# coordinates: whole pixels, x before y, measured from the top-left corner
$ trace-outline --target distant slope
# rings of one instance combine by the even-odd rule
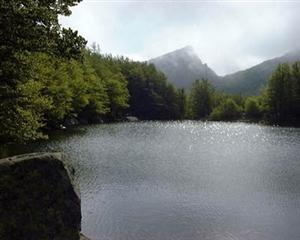
[[[235,93],[239,93],[249,95],[254,94],[258,94],[262,88],[266,83],[268,78],[275,69],[279,63],[287,62],[292,63],[300,60],[300,50],[291,52],[281,57],[276,58],[262,62],[262,63],[245,70],[237,72],[233,74],[227,75],[223,77],[218,88],[223,90],[227,92]]]
[[[200,59],[194,51],[192,47],[188,46],[181,49],[174,51],[148,61],[152,63],[161,71],[162,71],[175,86],[181,88],[190,88],[195,79],[202,78],[210,79],[209,80],[214,83],[218,81],[218,77],[216,73],[205,64],[204,65]]]
[[[217,89],[227,92],[248,95],[258,94],[264,85],[265,85],[268,78],[280,62],[287,62],[291,63],[296,61],[300,61],[300,50],[292,52],[280,57],[265,61],[248,69],[241,71],[222,77],[217,75],[213,70],[203,63],[191,47],[188,46],[153,59],[148,61],[152,63],[167,76],[170,81],[177,87],[182,88],[190,88],[195,79],[207,78]]]

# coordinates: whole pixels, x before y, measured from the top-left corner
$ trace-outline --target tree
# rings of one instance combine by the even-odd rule
[[[248,97],[245,102],[245,114],[246,118],[250,119],[251,120],[256,120],[260,119],[262,114],[260,106],[258,102],[257,98],[253,97]]]
[[[102,95],[104,101],[100,104],[100,98],[98,98],[98,106],[102,105],[103,109],[107,108],[106,115],[110,120],[116,120],[121,116],[124,109],[128,108],[128,103],[129,95],[127,85],[128,84],[127,80],[122,73],[120,68],[118,65],[118,60],[114,59],[110,56],[102,56],[96,49],[87,51],[86,56],[88,60],[90,65],[94,70],[98,82],[97,84],[99,89],[102,85],[103,90],[100,95]]]
[[[193,83],[190,94],[189,99],[189,101],[190,115],[192,119],[198,119],[207,117],[211,112],[212,111],[213,97],[214,88],[209,84],[207,80],[201,79],[203,80],[197,80]]]
[[[179,119],[181,119],[181,120],[186,118],[187,116],[187,97],[184,89],[179,89],[177,93],[178,97],[178,101],[179,115]]]
[[[129,107],[127,111],[127,114],[133,115],[141,119],[150,120],[158,120],[179,119],[179,113],[178,98],[177,89],[167,81],[167,79],[164,74],[158,71],[153,64],[130,61],[121,57],[117,61],[123,75],[128,82],[129,100]]]
[[[215,108],[213,110],[209,117],[211,120],[220,121],[220,120],[231,121],[238,120],[242,115],[242,110],[235,102],[235,101],[230,98],[228,98],[218,106]]]
[[[87,84],[87,89],[88,103],[82,110],[79,114],[80,118],[88,122],[97,122],[102,117],[109,112],[109,99],[105,85],[104,81],[97,75],[96,70],[93,66],[91,62],[91,57],[90,52],[86,51],[83,66],[84,76],[84,80]]]
[[[292,112],[293,93],[292,89],[293,83],[292,85],[292,80],[290,67],[287,62],[282,64],[279,64],[275,71],[273,72],[268,81],[264,96],[264,99],[267,111],[268,119],[272,122],[281,124],[287,121]]]
[[[292,66],[292,72],[293,90],[293,106],[292,108],[293,116],[298,123],[300,122],[300,62],[295,62]]]
[[[85,47],[86,41],[75,32],[70,29],[62,29],[58,22],[58,15],[71,15],[69,7],[77,4],[81,0],[57,0],[45,1],[23,0],[16,0],[12,1],[0,0],[0,13],[1,17],[0,26],[1,31],[0,38],[0,100],[1,104],[0,117],[0,138],[5,141],[16,140],[24,140],[30,138],[34,139],[41,136],[40,128],[44,125],[43,120],[43,112],[49,109],[49,101],[39,100],[45,87],[42,81],[36,79],[36,74],[33,70],[32,60],[39,53],[43,53],[59,57],[71,59],[72,58],[81,59],[81,49]],[[34,94],[29,92],[28,85],[33,87]]]
[[[117,119],[120,115],[120,110],[125,109],[128,107],[128,101],[129,95],[127,87],[127,82],[126,80],[121,73],[117,73],[119,74],[114,74],[109,77],[109,78],[105,79],[105,84],[107,89],[107,93],[109,98],[110,108],[110,112],[111,116],[113,119]]]
[[[18,99],[8,99],[0,102],[0,111],[1,141],[5,142],[17,140],[24,142],[29,140],[33,140],[46,137],[39,129],[45,125],[41,120],[45,111],[51,108],[51,100],[40,93],[43,87],[42,83],[32,80],[32,79],[23,84],[18,84],[16,87],[18,94]]]

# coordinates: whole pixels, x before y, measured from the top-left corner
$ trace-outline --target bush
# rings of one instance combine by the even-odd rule
[[[241,118],[242,114],[242,109],[231,99],[227,99],[215,108],[213,110],[209,117],[211,121],[212,120],[219,121],[223,120],[228,121],[233,121],[238,119]]]
[[[252,120],[256,120],[260,118],[261,118],[262,112],[261,108],[256,98],[252,97],[250,97],[246,99],[245,106],[245,114],[246,118]]]

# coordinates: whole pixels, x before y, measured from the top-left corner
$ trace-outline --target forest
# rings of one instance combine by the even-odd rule
[[[267,81],[267,85],[263,88],[258,96],[252,96],[232,95],[217,91],[211,86],[207,80],[196,80],[193,85],[189,95],[187,111],[187,117],[194,119],[205,119],[219,121],[227,121],[242,120],[279,125],[298,125],[300,121],[300,62],[296,62],[291,66],[287,63],[279,64]]]
[[[1,45],[0,52],[0,142],[24,142],[32,140],[47,138],[47,133],[52,129],[59,128],[74,120],[82,124],[105,122],[120,121],[127,116],[134,116],[142,120],[180,120],[184,119],[224,121],[244,120],[253,121],[261,121],[273,124],[289,124],[298,125],[300,118],[300,62],[296,62],[291,66],[285,63],[279,65],[270,77],[266,86],[259,96],[249,96],[233,95],[216,91],[208,80],[202,79],[196,80],[190,90],[178,89],[168,82],[164,74],[157,70],[153,64],[133,61],[127,58],[101,54],[99,46],[95,44],[87,48],[87,42],[78,32],[71,29],[62,28],[58,20],[59,15],[67,16],[71,14],[70,7],[78,4],[80,0],[45,1],[23,0],[8,1],[0,0],[0,13],[2,17],[0,24],[1,33],[0,38]]]

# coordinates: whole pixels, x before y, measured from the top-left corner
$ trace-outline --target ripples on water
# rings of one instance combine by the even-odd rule
[[[158,122],[126,123],[92,126],[81,132],[75,134],[55,137],[52,141],[32,146],[35,150],[47,150],[64,151],[69,155],[77,172],[82,194],[83,231],[94,240],[170,240],[184,239],[225,240],[229,239],[252,240],[300,240],[300,130],[293,128],[281,128],[242,123],[224,123],[183,121],[185,122]]]

